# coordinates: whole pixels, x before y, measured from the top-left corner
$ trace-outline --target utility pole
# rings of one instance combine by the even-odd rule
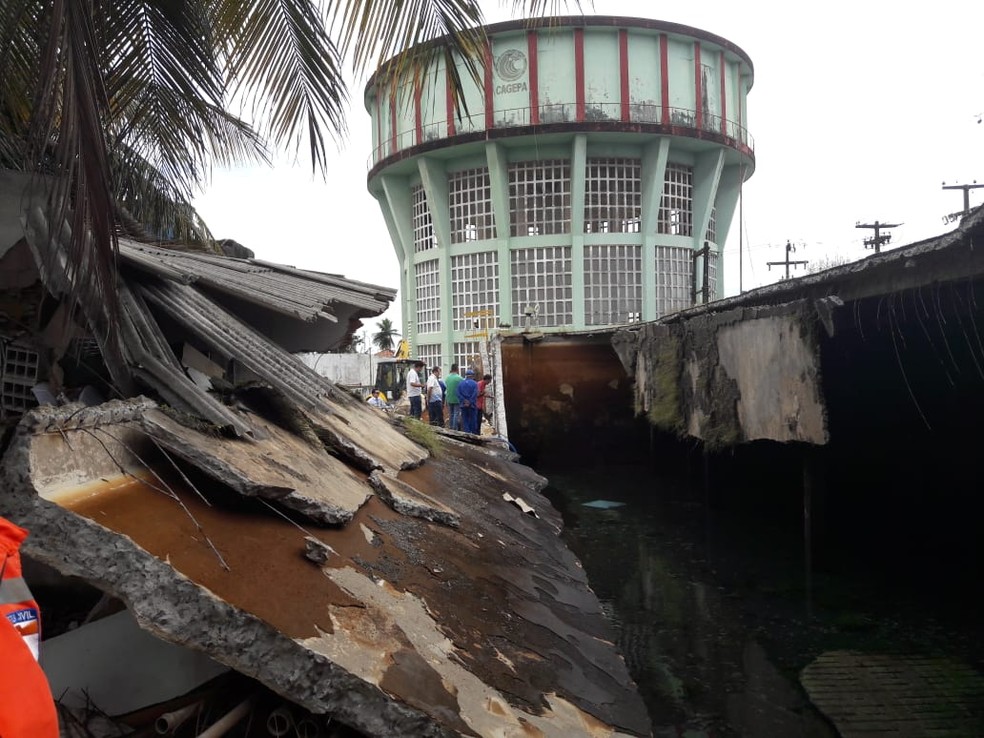
[[[865,248],[873,248],[876,254],[880,253],[881,246],[891,241],[891,233],[881,234],[881,229],[890,229],[896,227],[902,224],[896,224],[882,223],[876,220],[874,223],[864,223],[856,222],[856,229],[874,229],[874,236],[869,238],[864,238],[863,243]]]
[[[785,275],[784,279],[790,279],[790,267],[796,268],[798,266],[808,264],[808,260],[791,260],[789,255],[797,249],[795,248],[788,239],[785,249],[785,259],[782,261],[778,261],[766,262],[770,272],[773,265],[780,266],[785,266]]]
[[[705,241],[705,245],[699,250],[694,253],[692,259],[693,267],[692,271],[691,300],[692,304],[698,304],[698,298],[700,298],[700,302],[706,304],[709,300],[709,264],[710,248],[709,243]],[[703,265],[701,287],[698,289],[698,264],[702,259]]]
[[[948,219],[955,220],[959,217],[968,215],[970,211],[970,205],[969,192],[970,190],[984,187],[984,184],[978,184],[975,179],[972,184],[956,185],[948,185],[943,181],[942,190],[963,190],[963,210],[961,214],[954,213],[947,217]]]

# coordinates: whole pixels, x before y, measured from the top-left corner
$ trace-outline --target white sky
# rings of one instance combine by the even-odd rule
[[[978,38],[984,23],[984,4],[962,0],[940,0],[930,4],[862,0],[780,4],[710,0],[688,3],[658,3],[651,0],[597,0],[593,13],[654,18],[689,25],[724,37],[745,50],[755,65],[755,81],[748,98],[748,127],[755,141],[756,171],[744,187],[743,289],[776,281],[783,271],[765,263],[783,259],[787,239],[798,245],[795,259],[860,258],[871,254],[860,242],[873,231],[855,229],[855,222],[900,222],[889,249],[949,231],[941,216],[962,209],[962,193],[941,190],[941,184],[984,182],[984,124],[978,124],[984,108],[984,71]],[[338,152],[326,182],[312,176],[302,151],[300,164],[215,171],[211,185],[194,203],[217,237],[237,239],[261,258],[392,287],[399,286],[398,263],[378,206],[365,187],[372,138],[360,83],[352,85],[349,136]],[[737,212],[725,250],[725,294],[739,291],[739,237]],[[484,5],[489,23],[513,16],[490,0]],[[399,298],[385,315],[402,330]],[[983,189],[971,192],[971,205],[984,201]],[[372,333],[378,318],[365,322]]]

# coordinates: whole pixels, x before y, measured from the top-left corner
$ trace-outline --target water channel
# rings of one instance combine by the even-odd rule
[[[539,468],[551,482],[545,493],[565,517],[565,540],[582,562],[593,587],[612,622],[620,648],[648,706],[657,738],[732,738],[788,738],[837,736],[837,731],[810,703],[799,683],[799,672],[822,652],[843,649],[897,653],[939,653],[981,666],[980,631],[972,616],[949,603],[897,587],[879,570],[830,558],[825,569],[805,574],[799,489],[790,489],[791,504],[782,509],[757,505],[720,508],[691,477],[654,471],[649,464],[614,466]]]

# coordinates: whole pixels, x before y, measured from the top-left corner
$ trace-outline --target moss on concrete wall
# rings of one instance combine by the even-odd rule
[[[680,388],[682,365],[682,347],[679,339],[671,335],[666,335],[655,347],[650,359],[652,363],[650,369],[651,374],[650,383],[651,392],[648,398],[648,410],[646,414],[651,424],[658,429],[678,435],[684,435],[685,425],[680,403]]]

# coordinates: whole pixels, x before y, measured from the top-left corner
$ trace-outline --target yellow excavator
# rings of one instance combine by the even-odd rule
[[[410,342],[406,339],[401,339],[392,358],[379,358],[377,364],[374,388],[385,394],[386,402],[396,402],[404,395],[406,384],[406,375],[414,363],[410,356]]]

